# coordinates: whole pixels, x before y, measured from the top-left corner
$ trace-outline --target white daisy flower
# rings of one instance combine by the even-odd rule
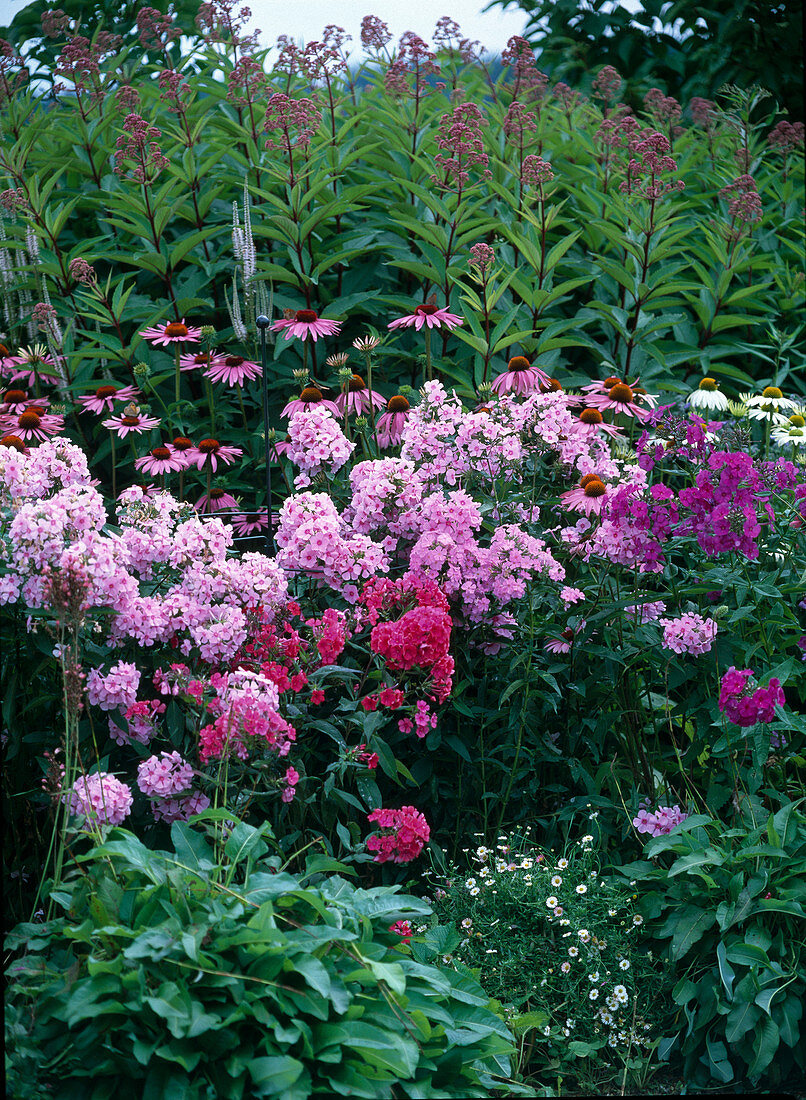
[[[587,944],[591,939],[591,933],[585,928],[583,928],[578,931],[578,936],[581,942]]]
[[[583,895],[587,893],[587,886],[583,884],[581,884],[575,887],[575,892],[580,895]]]
[[[592,842],[594,838],[591,834],[587,834],[582,837],[580,843],[584,845],[584,844],[588,844]]]
[[[600,976],[598,971],[588,974],[588,980],[593,983],[598,982]]]
[[[568,866],[568,859],[562,858],[557,861],[557,868],[560,870],[565,870]]]
[[[472,886],[474,887],[470,888],[469,892],[471,896],[477,896],[480,892],[480,888],[477,886]]]
[[[579,950],[576,946],[572,946],[568,948],[568,955],[573,958],[576,958],[579,954]]]
[[[625,986],[621,985],[614,986],[613,994],[614,998],[621,1004],[627,1004],[629,1000],[629,995]]]
[[[712,377],[704,377],[700,382],[697,389],[690,393],[687,399],[689,406],[695,409],[722,412],[728,408],[728,398],[719,390],[718,383]]]
[[[633,915],[632,921],[633,925],[638,926],[643,924],[643,917],[639,914]]]
[[[476,879],[471,877],[467,879],[465,883],[465,887],[469,889],[476,885]]]
[[[610,908],[612,909],[608,909],[608,915],[612,917],[614,917],[617,915],[617,911],[618,910]]]
[[[560,969],[562,973],[568,973],[572,968],[571,963],[564,961],[561,965]]]
[[[560,875],[556,875],[551,878],[550,882],[553,887],[557,888],[561,886],[563,881],[562,877]]]
[[[552,895],[546,899],[545,903],[548,908],[555,908],[558,904],[558,899]]]
[[[471,918],[467,917],[461,921],[461,928],[468,929],[472,928],[473,922]]]
[[[625,959],[621,959],[619,963],[619,968],[624,971],[629,970],[631,965],[629,960]]]
[[[592,1001],[596,1000],[599,996],[599,990],[596,988],[594,988],[589,991],[588,997]]]

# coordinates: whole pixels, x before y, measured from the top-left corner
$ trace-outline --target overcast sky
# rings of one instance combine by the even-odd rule
[[[506,11],[498,7],[485,14],[479,13],[486,0],[447,0],[442,4],[426,0],[340,0],[310,0],[294,5],[278,0],[245,0],[252,13],[249,28],[261,30],[260,40],[262,45],[273,45],[279,34],[286,34],[297,40],[318,40],[325,26],[334,23],[343,27],[353,38],[353,48],[360,51],[360,26],[363,15],[374,14],[387,23],[396,41],[404,31],[413,31],[428,41],[439,18],[447,14],[461,26],[464,37],[477,40],[492,53],[500,53],[510,36],[522,33],[527,15],[515,6]],[[27,0],[0,0],[0,26],[7,25],[16,13],[26,5]],[[58,0],[43,4],[42,8],[58,6]]]

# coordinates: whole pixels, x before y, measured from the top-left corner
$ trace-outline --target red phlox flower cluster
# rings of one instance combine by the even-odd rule
[[[389,861],[397,863],[407,863],[419,856],[425,843],[430,839],[430,829],[424,815],[411,806],[405,806],[400,809],[377,809],[368,815],[368,822],[378,824],[379,832],[370,836],[367,841],[367,849],[376,853],[374,862],[383,863]]]

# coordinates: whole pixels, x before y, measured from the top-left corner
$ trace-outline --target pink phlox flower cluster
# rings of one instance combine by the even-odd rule
[[[231,529],[218,518],[194,516],[179,524],[174,534],[172,546],[168,561],[172,566],[182,569],[198,561],[211,562],[222,560],[231,546],[233,538]]]
[[[110,773],[99,772],[88,776],[82,776],[77,779],[73,787],[65,796],[65,803],[72,814],[84,816],[88,821],[102,825],[118,825],[130,814],[133,801],[132,790]]]
[[[241,608],[227,604],[212,604],[179,591],[174,591],[165,598],[164,606],[173,616],[173,624],[176,632],[186,632],[187,636],[178,644],[179,652],[189,657],[195,647],[202,659],[211,664],[228,661],[234,658],[248,637],[247,616]]]
[[[649,833],[653,837],[669,834],[675,826],[679,825],[688,818],[688,814],[677,805],[670,807],[659,807],[653,814],[644,809],[640,810],[638,814],[633,820],[633,825],[639,833]]]
[[[573,587],[565,586],[560,589],[560,597],[566,610],[577,603],[585,600],[586,598],[584,591]]]
[[[685,613],[676,619],[659,619],[659,625],[664,627],[662,647],[678,654],[697,656],[710,652],[718,630],[717,620],[705,618],[695,613]]]
[[[666,609],[666,604],[662,601],[653,601],[644,603],[640,605],[629,605],[624,608],[624,614],[634,618],[641,624],[658,620]]]
[[[400,458],[385,458],[379,460],[358,462],[350,471],[351,499],[344,513],[344,520],[354,532],[369,535],[385,535],[382,545],[388,550],[395,550],[399,536],[411,536],[412,530],[406,516],[415,511],[422,498],[423,487],[413,463]]]
[[[288,429],[290,440],[286,456],[301,472],[295,476],[294,483],[298,489],[307,487],[315,476],[322,474],[333,475],[347,462],[356,445],[348,440],[335,419],[327,409],[314,406],[308,411],[291,414]]]
[[[733,724],[746,728],[760,722],[768,724],[775,718],[775,706],[784,706],[786,701],[783,689],[778,678],[771,678],[766,688],[758,686],[750,669],[739,670],[731,666],[722,678],[718,704],[719,708]]]
[[[141,675],[135,664],[127,662],[119,661],[105,674],[98,668],[90,669],[87,678],[87,692],[90,704],[99,706],[101,710],[111,711],[119,708],[125,710],[135,703]]]
[[[190,790],[181,797],[171,797],[164,799],[156,799],[151,802],[151,808],[155,821],[162,821],[168,824],[178,821],[188,821],[193,815],[201,813],[211,805],[210,800],[207,795],[199,791]]]
[[[153,755],[138,765],[138,787],[148,797],[168,798],[187,791],[192,784],[194,772],[192,766],[175,750],[171,752],[162,751],[159,755]]]
[[[26,455],[10,448],[0,448],[0,502],[15,507],[14,502],[29,499],[41,499],[52,493],[74,486],[87,487],[96,484],[89,471],[86,455],[80,448],[64,437],[55,437],[44,441]]]
[[[270,679],[262,674],[241,669],[222,676],[215,674],[210,678],[218,694],[209,706],[212,712],[220,711],[216,719],[201,730],[199,756],[203,764],[215,757],[222,757],[234,754],[243,759],[248,758],[250,747],[268,749],[279,757],[287,756],[297,732],[278,712],[279,694],[277,687]]]
[[[358,595],[357,582],[368,578],[379,572],[388,572],[389,563],[383,548],[364,535],[348,531],[331,500],[323,494],[301,494],[297,497],[288,498],[281,509],[277,540],[280,549],[276,558],[277,564],[292,575],[302,572],[317,578],[320,583],[342,593],[347,602],[355,602]],[[318,515],[317,497],[325,498]]]
[[[30,501],[21,504],[8,529],[11,554],[17,571],[21,574],[40,573],[46,566],[56,563],[68,545],[87,533],[99,531],[105,523],[106,515],[102,498],[95,488],[72,485],[58,491],[49,499]]]
[[[155,565],[168,563],[174,548],[174,540],[178,522],[192,514],[189,506],[178,501],[167,492],[158,492],[145,497],[138,486],[132,486],[119,495],[117,506],[118,521],[121,528],[121,537],[129,552],[131,568],[144,579],[150,579]]]
[[[407,863],[418,857],[430,836],[430,829],[424,815],[411,806],[404,806],[398,810],[378,808],[368,815],[368,822],[377,824],[379,832],[370,836],[367,841],[367,849],[376,853],[375,862],[382,863],[390,861],[397,863]]]

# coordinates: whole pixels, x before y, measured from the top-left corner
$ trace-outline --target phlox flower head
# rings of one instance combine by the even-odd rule
[[[163,751],[158,755],[153,755],[138,765],[138,786],[143,793],[150,797],[169,798],[190,789],[193,779],[193,768],[175,751],[169,753]]]
[[[194,815],[200,813],[210,807],[210,800],[208,796],[199,791],[192,790],[185,793],[180,797],[175,796],[162,799],[154,799],[151,803],[151,808],[155,821],[162,821],[168,824],[178,821],[187,821]]]
[[[70,813],[83,816],[90,822],[102,825],[118,825],[130,814],[133,798],[131,789],[110,773],[100,772],[87,776],[82,776],[77,779],[72,789],[64,797]]]
[[[689,815],[677,806],[670,807],[659,807],[654,813],[650,813],[645,809],[641,809],[638,814],[633,820],[633,825],[639,833],[648,833],[654,837],[665,835],[671,832],[674,827],[686,820]]]
[[[776,706],[784,706],[786,701],[782,686],[777,678],[771,678],[766,688],[758,686],[751,669],[739,670],[731,666],[722,678],[718,707],[733,724],[746,728],[759,723],[769,724],[774,718]]]
[[[110,711],[119,708],[126,710],[135,703],[137,690],[140,682],[140,672],[133,663],[119,661],[105,674],[96,668],[90,670],[87,677],[87,692],[90,703],[105,711]]]
[[[370,836],[367,841],[367,850],[375,852],[375,862],[383,863],[389,861],[397,863],[407,863],[418,857],[430,836],[430,829],[424,815],[411,806],[405,806],[400,809],[377,809],[368,815],[368,822],[377,824],[378,832]]]
[[[659,619],[659,624],[664,627],[662,647],[676,653],[697,656],[707,653],[711,650],[719,626],[714,619],[707,619],[695,613],[686,613],[675,619]]]
[[[291,415],[288,431],[290,442],[287,453],[288,459],[301,470],[295,477],[295,487],[302,488],[309,486],[316,474],[334,474],[347,462],[356,445],[347,439],[337,422],[326,408],[317,407],[305,412],[296,412]]]

